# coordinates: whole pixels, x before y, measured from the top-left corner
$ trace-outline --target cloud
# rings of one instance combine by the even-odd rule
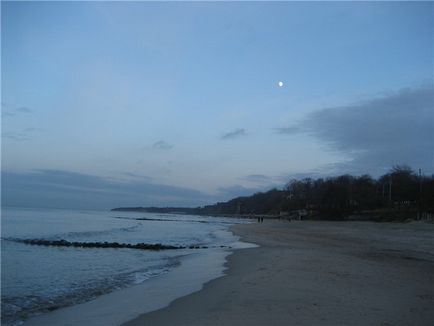
[[[155,179],[153,178],[148,176],[140,175],[135,173],[129,172],[123,172],[125,173],[121,173],[125,176],[131,178],[145,180],[149,182],[151,182]]]
[[[27,107],[25,107],[11,108],[7,109],[9,106],[7,106],[3,103],[2,102],[2,107],[7,110],[2,110],[2,117],[10,117],[15,116],[18,114],[29,114],[34,112],[33,110]]]
[[[127,176],[136,177],[126,180],[119,180],[92,175],[60,170],[35,170],[30,172],[20,173],[4,171],[1,174],[2,182],[1,187],[2,205],[7,206],[57,208],[100,209],[107,209],[123,206],[155,206],[166,207],[170,206],[185,207],[194,207],[212,204],[218,201],[229,200],[235,197],[252,195],[257,192],[268,190],[272,187],[246,187],[238,185],[219,188],[215,196],[192,189],[154,183],[146,177],[140,178],[136,174],[126,172]]]
[[[16,132],[3,132],[2,134],[2,138],[7,139],[8,139],[16,141],[24,141],[29,139],[28,135],[24,133]]]
[[[153,149],[162,150],[169,150],[173,148],[174,147],[173,145],[166,142],[162,140],[156,142],[152,145]]]
[[[36,132],[44,131],[40,128],[26,128],[21,131],[22,132],[17,132],[11,131],[2,133],[2,137],[3,139],[7,139],[15,141],[23,141],[28,140],[32,137],[30,136]]]
[[[15,115],[14,113],[6,111],[3,111],[2,113],[2,117],[11,117]]]
[[[310,113],[305,119],[294,125],[287,128],[276,128],[277,133],[290,135],[304,133],[318,139],[325,144],[328,149],[348,155],[352,158],[348,162],[335,164],[338,169],[344,168],[349,172],[358,171],[364,173],[368,172],[375,174],[382,173],[393,165],[398,164],[407,164],[415,168],[421,168],[428,172],[433,172],[433,151],[434,147],[433,130],[433,86],[415,88],[408,88],[366,101],[346,106],[327,108]]]
[[[225,139],[223,140],[230,139],[234,139],[243,136],[247,135],[245,129],[241,128],[239,128],[227,133],[222,136],[221,139]]]
[[[218,192],[219,200],[224,201],[226,201],[232,199],[236,197],[247,196],[249,196],[255,193],[268,190],[263,187],[250,188],[239,185],[233,185],[235,186],[223,187],[218,188]]]
[[[240,180],[247,181],[249,185],[254,187],[255,192],[268,190],[274,188],[281,188],[286,184],[288,180],[287,175],[284,176],[280,175],[275,175],[269,176],[271,175],[255,174],[249,174],[251,175],[246,175],[239,178]]]
[[[260,183],[267,183],[272,182],[273,178],[272,177],[260,174],[250,174],[252,175],[248,175],[241,178],[244,180]]]
[[[98,209],[110,209],[115,207],[126,206],[194,207],[212,204],[218,201],[226,201],[235,197],[252,195],[257,192],[269,190],[272,186],[266,185],[261,185],[257,187],[246,187],[238,185],[219,188],[216,194],[212,195],[194,189],[160,184],[153,182],[152,178],[129,172],[122,173],[128,178],[123,180],[68,171],[40,169],[22,173],[6,171],[1,171],[1,198],[3,206],[55,208]]]
[[[33,111],[33,110],[27,107],[19,107],[15,109],[16,112],[23,113],[32,113]]]
[[[296,134],[304,131],[303,130],[303,129],[297,126],[290,126],[292,127],[274,128],[274,129],[277,133],[281,134],[285,134],[289,135]]]
[[[2,182],[1,187],[2,205],[7,206],[59,208],[104,209],[122,206],[174,206],[193,207],[213,203],[216,198],[193,189],[153,183],[146,179],[140,179],[121,181],[86,174],[56,170],[37,170],[26,173],[2,172]]]
[[[36,132],[40,132],[45,130],[42,128],[31,127],[23,129],[23,132],[31,133]]]

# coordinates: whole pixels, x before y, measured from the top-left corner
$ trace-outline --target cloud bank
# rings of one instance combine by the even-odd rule
[[[33,207],[59,208],[102,209],[108,209],[121,206],[172,206],[193,207],[213,203],[215,198],[196,190],[187,188],[171,186],[153,183],[146,178],[138,178],[128,181],[119,181],[86,174],[65,171],[51,170],[38,170],[32,172],[24,173],[2,172],[1,196],[2,196],[2,206]]]
[[[433,121],[433,86],[416,88],[409,88],[367,101],[342,107],[325,108],[311,113],[303,120],[291,126],[275,129],[278,133],[288,135],[304,133],[316,138],[326,145],[328,149],[350,155],[351,161],[334,165],[336,169],[344,169],[348,172],[380,174],[395,164],[407,164],[416,169],[421,168],[427,173],[433,173],[433,150],[434,146]]]
[[[21,173],[2,171],[1,176],[2,180],[1,191],[2,206],[77,209],[101,209],[108,210],[115,207],[157,206],[164,207],[193,207],[202,206],[228,200],[240,196],[247,196],[259,191],[265,191],[272,187],[246,187],[240,186],[220,187],[214,195],[204,193],[200,191],[188,188],[165,185],[155,183],[151,177],[143,176],[132,173],[123,173],[129,178],[125,180],[111,179],[92,175],[66,171],[54,170],[36,170],[31,172]]]

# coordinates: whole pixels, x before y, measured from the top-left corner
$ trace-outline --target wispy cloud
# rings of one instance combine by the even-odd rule
[[[36,132],[40,132],[45,130],[43,128],[31,127],[30,127],[28,128],[23,129],[23,132],[31,133]]]
[[[269,183],[273,181],[273,179],[272,177],[261,174],[252,174],[244,176],[243,175],[242,179],[245,180],[258,183]]]
[[[29,139],[29,137],[27,134],[18,132],[3,132],[2,134],[2,138],[7,139],[13,140],[16,141],[24,141]]]
[[[24,113],[32,113],[33,111],[33,110],[27,107],[19,107],[15,109],[15,112]]]
[[[237,128],[239,129],[236,129],[223,135],[223,136],[220,138],[225,140],[230,139],[234,139],[243,136],[247,135],[245,129],[241,128]]]
[[[2,111],[2,117],[11,117],[15,115],[13,112],[6,111]]]
[[[162,140],[159,141],[155,142],[152,146],[153,149],[162,150],[169,150],[173,148],[175,146]]]
[[[351,161],[340,166],[352,171],[362,171],[374,173],[381,171],[395,164],[405,163],[416,168],[422,168],[431,172],[433,168],[434,133],[433,126],[434,99],[432,86],[416,88],[408,88],[377,98],[347,106],[327,108],[313,112],[300,122],[286,128],[277,128],[276,131],[281,134],[293,135],[299,133],[305,133],[320,140],[331,150],[344,153],[351,156]]]
[[[43,131],[43,129],[41,128],[25,128],[18,132],[13,131],[3,132],[2,134],[2,138],[4,139],[8,139],[16,141],[23,141],[31,139],[31,138],[34,134],[34,133]]]
[[[258,192],[268,190],[263,187],[258,187],[252,188],[246,187],[239,185],[234,185],[236,186],[222,187],[218,188],[219,197],[223,200],[229,200],[234,198],[235,197],[244,196],[248,196]]]
[[[275,131],[280,134],[288,134],[286,135],[296,134],[302,132],[303,132],[303,128],[302,128],[298,126],[289,126],[291,127],[274,128]]]
[[[26,107],[22,106],[24,107],[11,108],[9,105],[5,105],[3,102],[2,105],[2,113],[1,111],[2,117],[11,117],[16,116],[22,114],[29,114],[34,113],[34,110],[30,108]]]
[[[122,174],[129,178],[136,179],[136,180],[138,179],[144,181],[151,182],[155,179],[154,178],[147,176],[142,175],[130,172],[124,172]]]
[[[244,183],[247,181],[249,185],[262,190],[267,190],[273,188],[280,188],[286,184],[288,180],[287,175],[285,175],[285,177],[281,175],[274,175],[254,174],[249,174],[251,175],[246,175],[239,178],[239,179],[244,181]]]

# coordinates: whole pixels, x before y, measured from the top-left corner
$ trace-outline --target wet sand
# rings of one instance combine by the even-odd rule
[[[145,314],[125,324],[129,326],[146,325],[382,325],[432,325],[434,318],[434,224],[412,222],[406,224],[358,222],[302,222],[266,221],[262,224],[238,225],[231,229],[245,241],[260,244],[259,248],[237,250],[228,259],[226,276],[210,281],[199,291],[174,301],[166,308]]]

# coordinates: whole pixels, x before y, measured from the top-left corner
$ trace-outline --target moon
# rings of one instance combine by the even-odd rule
[[[283,82],[281,81],[279,81],[278,84],[279,87],[283,87]]]

